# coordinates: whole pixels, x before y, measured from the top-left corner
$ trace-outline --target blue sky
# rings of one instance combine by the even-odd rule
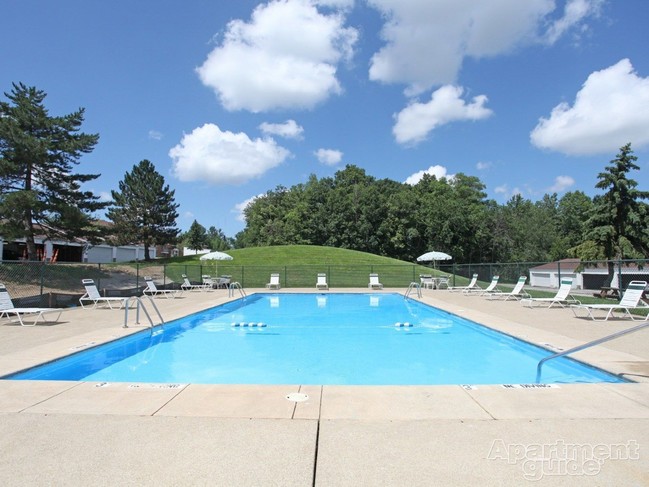
[[[448,177],[460,172],[481,178],[489,197],[503,204],[515,193],[536,201],[546,193],[581,190],[592,196],[597,175],[625,143],[631,142],[642,171],[633,173],[641,189],[648,189],[649,107],[648,0],[573,0],[276,0],[265,2],[242,0],[150,0],[105,2],[82,0],[2,0],[3,27],[0,31],[0,90],[8,93],[14,81],[44,89],[50,114],[61,115],[85,107],[84,131],[101,134],[96,150],[83,157],[76,171],[102,174],[87,188],[106,197],[141,159],[150,159],[171,187],[180,206],[178,226],[185,231],[195,219],[205,227],[216,226],[232,237],[244,227],[240,210],[253,198],[280,185],[288,187],[306,181],[310,174],[329,177],[349,163],[362,167],[372,176],[413,183],[425,172]]]

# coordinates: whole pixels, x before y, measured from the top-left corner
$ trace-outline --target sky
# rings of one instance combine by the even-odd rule
[[[10,93],[13,83],[21,82],[47,92],[45,103],[51,115],[65,115],[82,107],[86,111],[82,132],[100,134],[94,152],[83,156],[74,172],[102,174],[84,188],[106,199],[140,160],[149,159],[174,192],[179,208],[178,228],[186,231],[194,220],[207,228],[213,225],[232,237],[245,227],[242,210],[251,200],[281,185],[288,188],[307,181],[309,176],[330,177],[350,163],[364,169],[369,176],[414,184],[426,173],[449,178],[458,173],[476,176],[485,184],[488,197],[504,205],[516,193],[533,202],[549,194],[580,190],[594,197],[597,176],[629,141],[642,169],[631,174],[642,190],[649,190],[649,29],[649,0],[272,0],[264,2],[245,0],[113,0],[109,2],[81,0],[0,0],[0,93]]]

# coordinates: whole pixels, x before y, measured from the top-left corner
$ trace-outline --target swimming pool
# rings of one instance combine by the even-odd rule
[[[452,314],[395,294],[255,294],[254,295],[170,322],[152,332],[148,330],[9,377],[18,380],[68,380],[122,382],[250,384],[346,384],[369,385],[483,384],[528,384],[536,382],[536,365],[551,352],[492,330]],[[568,358],[560,358],[546,363],[541,379],[543,383],[587,382],[624,382],[617,377]]]

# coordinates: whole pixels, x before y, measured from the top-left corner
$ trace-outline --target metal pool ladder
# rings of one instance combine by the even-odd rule
[[[536,381],[539,382],[543,364],[548,361],[556,358],[574,353],[591,347],[617,338],[621,336],[635,332],[647,327],[649,327],[649,321],[645,321],[644,323],[628,329],[620,331],[604,337],[561,352],[556,353],[550,356],[544,358],[537,364],[537,370]]]
[[[134,300],[136,304],[136,324],[140,323],[139,317],[140,315],[140,308],[142,309],[146,316],[150,324],[150,328],[154,328],[155,325],[148,311],[143,302],[143,298],[147,298],[148,300],[155,310],[160,320],[160,325],[163,325],[165,322],[160,312],[151,296],[144,295],[140,297],[136,296],[129,297],[125,303],[124,328],[128,328],[128,315],[130,304]]]
[[[234,297],[235,295],[235,291],[238,290],[241,297],[245,299],[247,295],[239,282],[231,282],[228,288],[228,297]]]
[[[404,299],[408,298],[410,294],[414,289],[416,292],[416,294],[418,298],[422,298],[421,288],[418,282],[411,282],[405,294],[404,295]]]

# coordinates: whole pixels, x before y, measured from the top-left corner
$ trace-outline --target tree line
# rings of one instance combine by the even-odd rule
[[[598,177],[597,188],[605,192],[592,198],[581,191],[568,192],[560,198],[556,194],[546,194],[537,203],[516,195],[503,205],[487,198],[484,184],[476,177],[460,173],[449,179],[426,175],[414,185],[372,177],[361,168],[350,164],[331,177],[319,178],[312,174],[307,182],[290,187],[279,186],[256,199],[245,209],[246,228],[235,237],[238,247],[295,244],[321,245],[359,250],[409,261],[430,250],[438,250],[451,254],[458,263],[483,262],[542,262],[569,257],[592,259],[646,258],[649,254],[649,208],[642,200],[649,197],[649,192],[638,190],[636,181],[629,177],[631,170],[639,170],[631,145],[627,144]]]
[[[585,260],[604,259],[645,258],[649,257],[649,207],[643,200],[649,199],[649,192],[639,190],[630,172],[640,170],[630,144],[625,145],[598,176],[596,188],[602,192],[593,198],[578,190],[561,196],[547,194],[536,203],[517,195],[502,205],[486,197],[485,185],[476,177],[460,173],[448,179],[424,175],[415,185],[375,178],[351,164],[330,177],[310,176],[307,182],[289,187],[279,186],[254,200],[244,211],[247,226],[232,239],[213,226],[207,230],[195,220],[187,233],[181,235],[175,223],[178,216],[174,192],[148,159],[142,161],[125,174],[117,190],[111,191],[112,201],[104,201],[81,186],[100,175],[73,172],[82,155],[92,152],[100,135],[80,132],[84,112],[83,108],[65,116],[51,116],[44,104],[45,92],[18,83],[0,104],[0,234],[5,240],[25,238],[29,260],[37,259],[35,240],[37,234],[68,239],[81,238],[93,244],[104,240],[117,245],[143,243],[146,260],[150,260],[149,247],[182,241],[190,248],[220,250],[237,247],[295,244],[321,245],[358,250],[409,261],[432,249],[450,253],[457,263],[484,262],[540,262],[575,256]],[[113,225],[108,229],[96,223],[95,212],[105,210]]]

